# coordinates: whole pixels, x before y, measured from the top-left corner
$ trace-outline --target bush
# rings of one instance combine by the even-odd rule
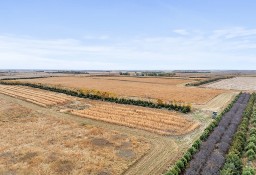
[[[246,166],[248,167],[243,168],[242,175],[255,175],[255,170],[253,168]]]
[[[255,143],[251,142],[249,142],[245,148],[245,150],[249,151],[247,150],[252,149],[255,153],[256,151],[256,147]]]

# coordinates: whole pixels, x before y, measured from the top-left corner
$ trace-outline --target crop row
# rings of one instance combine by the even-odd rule
[[[189,174],[199,174],[203,172],[210,171],[214,172],[219,170],[223,164],[225,160],[224,155],[228,151],[229,145],[232,139],[232,135],[235,133],[237,125],[238,125],[242,115],[243,110],[245,107],[248,100],[249,96],[248,94],[239,94],[233,101],[205,130],[199,139],[195,141],[193,145],[191,146],[180,160],[178,160],[174,167],[167,173],[167,175]]]
[[[176,104],[154,103],[150,101],[137,100],[131,99],[112,97],[107,97],[95,94],[82,92],[77,90],[65,89],[63,88],[50,86],[46,85],[29,83],[24,83],[16,81],[11,82],[9,81],[0,81],[0,84],[11,85],[15,85],[28,86],[30,87],[42,89],[65,94],[82,98],[86,98],[94,100],[99,100],[117,103],[122,104],[133,105],[145,107],[154,108],[163,108],[168,110],[172,110],[179,111],[185,113],[187,113],[191,111],[191,107],[192,106],[183,104],[183,105]]]

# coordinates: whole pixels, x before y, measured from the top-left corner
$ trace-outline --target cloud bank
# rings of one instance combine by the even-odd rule
[[[239,27],[224,29],[218,29],[207,32],[195,31],[191,31],[184,29],[176,29],[168,36],[140,37],[136,37],[128,39],[118,39],[112,38],[106,35],[96,36],[91,36],[87,35],[79,39],[66,38],[60,39],[45,39],[7,35],[0,35],[0,69],[74,69],[93,70],[97,69],[110,70],[130,69],[157,70],[162,69],[166,70],[181,69],[256,69],[256,29],[248,29]]]

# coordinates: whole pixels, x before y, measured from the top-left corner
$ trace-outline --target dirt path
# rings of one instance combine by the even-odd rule
[[[145,175],[153,175],[162,174],[167,168],[171,164],[182,154],[183,150],[187,149],[188,145],[191,144],[194,139],[199,136],[201,129],[198,129],[191,134],[186,136],[187,139],[185,144],[181,139],[185,137],[165,137],[161,136],[141,130],[135,129],[103,122],[80,117],[73,115],[59,112],[54,108],[47,108],[43,107],[15,98],[6,95],[0,94],[0,97],[12,102],[17,103],[21,105],[30,109],[35,110],[42,114],[42,115],[46,114],[50,115],[67,120],[71,120],[83,124],[87,124],[109,129],[114,130],[125,133],[129,135],[138,136],[143,138],[152,143],[150,151],[146,154],[122,174],[129,175],[138,175],[136,174]]]

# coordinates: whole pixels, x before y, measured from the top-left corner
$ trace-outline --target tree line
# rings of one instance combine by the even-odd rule
[[[221,168],[225,162],[225,156],[229,149],[230,145],[232,141],[232,137],[236,131],[242,117],[244,108],[245,108],[250,95],[248,94],[242,94],[240,93],[228,106],[204,131],[198,140],[195,141],[192,145],[185,153],[181,159],[177,161],[170,171],[165,174],[168,175],[177,175],[181,174],[194,175],[202,173],[219,174]],[[250,101],[253,99],[251,97]]]

